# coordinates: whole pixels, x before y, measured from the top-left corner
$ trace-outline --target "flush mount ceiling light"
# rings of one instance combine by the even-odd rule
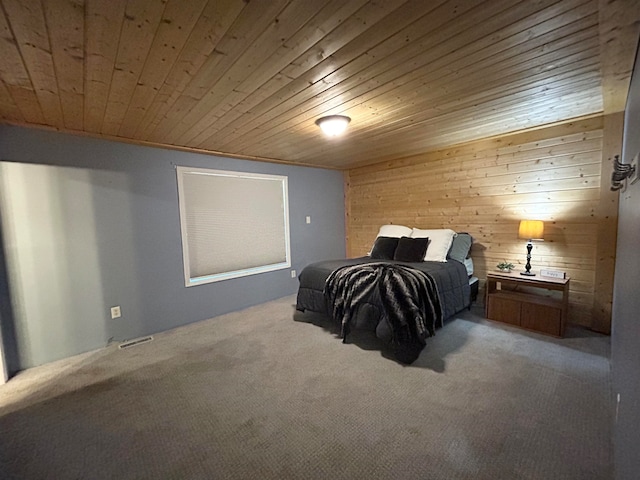
[[[338,115],[332,115],[317,119],[315,123],[321,128],[326,135],[331,136],[335,136],[339,135],[345,131],[348,125],[351,120],[348,116]]]

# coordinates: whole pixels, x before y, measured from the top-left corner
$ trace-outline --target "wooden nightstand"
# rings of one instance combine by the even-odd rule
[[[558,279],[542,277],[538,275],[532,277],[522,275],[518,272],[506,273],[487,273],[485,297],[485,314],[487,318],[518,326],[525,329],[560,337],[564,335],[567,319],[569,288],[570,278]]]

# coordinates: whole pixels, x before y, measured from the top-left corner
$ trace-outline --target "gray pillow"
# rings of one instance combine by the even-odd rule
[[[458,261],[464,263],[465,258],[467,258],[469,254],[472,244],[473,240],[471,235],[467,233],[458,233],[453,239],[452,245],[448,253],[447,257]]]

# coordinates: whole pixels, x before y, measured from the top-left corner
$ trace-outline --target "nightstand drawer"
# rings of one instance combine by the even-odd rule
[[[545,305],[540,305],[532,303],[523,303],[520,318],[520,326],[523,328],[550,334],[556,336],[561,336],[561,329],[562,311],[561,307],[553,307]]]
[[[488,300],[487,317],[491,319],[520,326],[520,318],[521,302],[502,297],[498,295],[491,295]]]

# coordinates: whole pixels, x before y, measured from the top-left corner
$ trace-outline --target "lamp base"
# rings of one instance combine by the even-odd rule
[[[527,262],[525,266],[525,271],[520,273],[522,274],[520,275],[529,276],[535,276],[535,273],[530,272],[531,268],[531,264],[530,262],[531,256],[531,251],[533,246],[531,240],[528,240],[527,245]]]

